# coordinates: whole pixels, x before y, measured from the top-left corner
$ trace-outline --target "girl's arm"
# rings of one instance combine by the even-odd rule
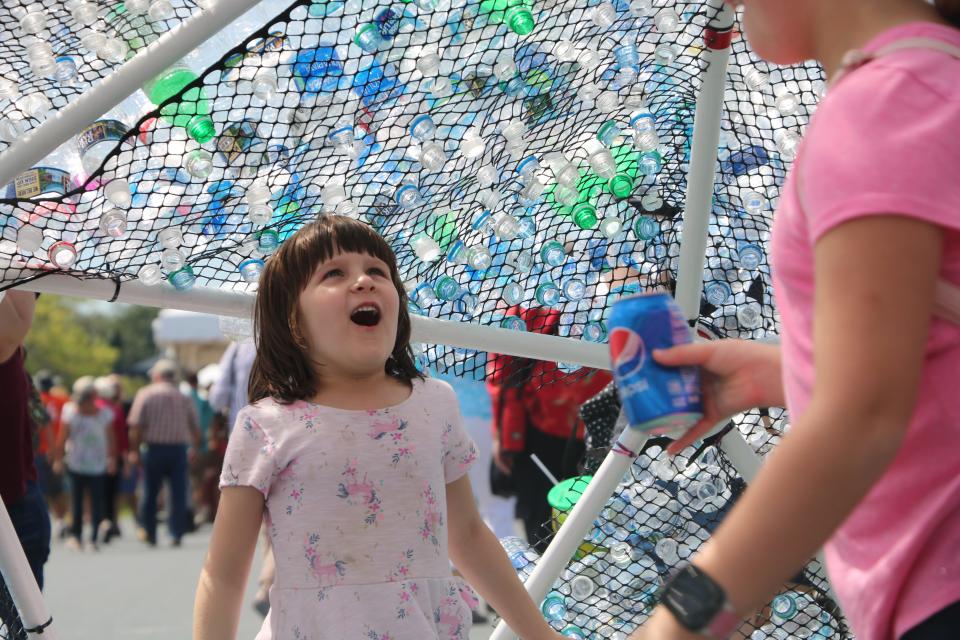
[[[925,345],[932,313],[935,286],[943,251],[943,234],[939,228],[920,221],[890,215],[859,219],[840,225],[823,236],[815,246],[814,344],[816,372],[811,402],[710,541],[691,561],[723,587],[734,609],[745,616],[759,607],[822,546],[879,478],[896,455],[914,410],[922,371]],[[632,638],[700,638],[684,631],[666,609],[660,606],[646,627]],[[891,259],[890,246],[897,247],[896,259]]]
[[[464,577],[497,612],[522,640],[558,640],[562,637],[547,624],[538,607],[528,595],[498,540],[485,524],[478,513],[468,476],[464,475],[459,479],[446,485],[446,494],[448,513],[448,543],[450,559]]]
[[[263,517],[264,495],[252,487],[223,487],[221,494],[208,553],[200,576],[196,594],[193,627],[193,640],[233,640],[236,635],[243,596]]]

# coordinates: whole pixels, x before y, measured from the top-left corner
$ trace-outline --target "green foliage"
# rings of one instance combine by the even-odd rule
[[[101,335],[89,332],[72,305],[63,299],[52,295],[43,295],[38,300],[33,323],[25,341],[28,352],[27,365],[32,372],[43,369],[64,377],[68,383],[83,375],[104,375],[111,372],[120,351]]]
[[[158,309],[131,305],[121,305],[106,312],[91,311],[88,305],[73,299],[44,294],[39,298],[34,322],[26,341],[29,355],[27,364],[31,371],[46,369],[65,378],[68,383],[83,375],[104,375],[112,372],[129,373],[135,364],[152,357],[156,353],[151,326],[158,313]]]

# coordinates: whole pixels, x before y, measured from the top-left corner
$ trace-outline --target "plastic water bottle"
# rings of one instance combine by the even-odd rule
[[[54,266],[60,269],[69,269],[76,262],[77,256],[77,250],[73,244],[64,240],[61,240],[54,243],[48,250],[48,259]]]
[[[605,1],[596,6],[591,13],[591,21],[598,27],[605,29],[613,25],[617,18],[617,12],[613,4]]]
[[[395,202],[403,209],[409,210],[420,206],[424,204],[425,200],[415,185],[409,184],[404,184],[399,187],[395,193]]]
[[[44,78],[52,75],[56,68],[56,63],[50,43],[35,36],[26,36],[24,40],[23,44],[26,51],[28,63],[31,70],[38,77]]]
[[[737,252],[740,267],[748,271],[755,271],[762,263],[764,254],[762,249],[755,244],[743,242],[739,244]]]
[[[671,34],[677,31],[680,25],[680,16],[671,8],[665,8],[658,11],[654,18],[654,25],[659,32],[665,34]]]
[[[434,291],[439,299],[443,301],[450,301],[455,299],[460,295],[461,291],[460,286],[454,278],[445,275],[441,275],[434,281],[433,286]]]
[[[562,266],[566,259],[566,252],[563,245],[560,242],[553,240],[543,243],[539,254],[543,263],[551,267],[555,267]]]
[[[125,235],[128,227],[127,216],[125,212],[120,209],[112,209],[107,211],[100,217],[99,228],[104,234],[113,238],[119,238]]]
[[[46,119],[52,109],[52,104],[48,98],[42,93],[34,93],[21,97],[17,102],[18,109],[29,117],[41,121]]]
[[[523,301],[524,293],[523,288],[517,282],[509,282],[503,287],[501,297],[510,306],[518,305]]]
[[[740,198],[742,206],[745,212],[750,215],[760,215],[765,209],[767,205],[767,198],[761,193],[754,190],[747,190],[741,194]]]
[[[515,315],[508,315],[503,318],[501,322],[501,328],[518,331],[526,331],[527,329],[526,324],[523,319]]]
[[[531,10],[532,0],[484,0],[479,4],[478,15],[487,17],[491,23],[503,23],[512,31],[521,36],[526,35],[533,31],[536,26],[533,14]]]
[[[552,590],[541,603],[540,609],[545,618],[549,622],[563,622],[567,614],[567,608],[565,604],[564,597],[561,593]]]
[[[25,34],[33,35],[40,34],[43,30],[47,28],[47,14],[43,5],[39,3],[33,3],[25,7],[15,5],[10,10],[14,18],[18,20],[21,31]]]
[[[101,166],[108,155],[119,145],[121,140],[127,135],[130,127],[122,121],[113,119],[96,120],[96,122],[80,130],[76,140],[76,147],[81,159],[81,165],[86,175],[91,175]]]
[[[587,158],[590,165],[594,172],[602,178],[609,180],[615,176],[617,169],[615,160],[609,149],[606,149],[598,140],[590,139],[585,143],[584,148],[587,154]]]
[[[732,295],[732,289],[728,283],[721,281],[711,281],[705,287],[705,295],[707,302],[716,307],[723,305]]]
[[[244,281],[248,283],[257,283],[265,266],[262,260],[256,258],[252,258],[242,261],[238,267],[238,269]]]
[[[739,325],[744,329],[752,330],[760,327],[763,322],[762,309],[759,303],[752,301],[737,307],[736,315]]]
[[[538,285],[535,291],[535,298],[540,305],[546,307],[553,307],[559,304],[561,300],[561,294],[560,290],[552,280],[546,279]]]
[[[423,168],[428,172],[434,173],[440,171],[445,165],[447,161],[447,157],[442,144],[431,140],[423,143],[419,149],[419,161]]]
[[[459,150],[462,156],[468,161],[472,161],[482,156],[486,148],[485,142],[481,134],[476,129],[470,129],[465,133],[463,138],[460,143]]]
[[[167,278],[169,283],[175,287],[178,291],[185,291],[191,289],[194,285],[196,281],[196,277],[189,265],[184,264],[180,269],[170,272]]]
[[[98,9],[96,4],[87,0],[69,0],[65,4],[65,8],[70,11],[71,16],[76,23],[81,26],[90,26],[96,22]]]
[[[214,123],[210,116],[210,102],[203,87],[194,87],[181,95],[176,102],[162,107],[160,112],[163,118],[175,126],[184,128],[190,138],[202,144],[211,140],[216,134]],[[153,104],[158,106],[179,93],[187,86],[197,80],[198,76],[184,63],[177,63],[146,83],[143,88],[144,93]]]
[[[438,259],[442,254],[441,248],[437,242],[426,233],[421,233],[416,236],[410,241],[410,245],[419,259],[424,262],[432,262]]]

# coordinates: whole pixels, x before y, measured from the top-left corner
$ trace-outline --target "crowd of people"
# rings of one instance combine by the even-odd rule
[[[183,536],[215,518],[219,496],[218,481],[229,432],[229,403],[214,407],[207,398],[211,389],[200,389],[196,374],[182,370],[171,360],[159,359],[149,371],[150,382],[125,398],[123,379],[118,374],[79,377],[68,386],[60,375],[42,369],[29,374],[29,356],[23,342],[32,323],[36,294],[9,290],[0,299],[0,386],[4,387],[0,408],[6,419],[5,446],[0,448],[0,492],[39,587],[43,587],[43,569],[53,544],[62,543],[67,550],[97,551],[121,535],[135,535],[148,546],[157,546],[157,515],[166,512],[171,546],[179,546]],[[121,527],[120,520],[127,513],[135,524],[135,529]]]

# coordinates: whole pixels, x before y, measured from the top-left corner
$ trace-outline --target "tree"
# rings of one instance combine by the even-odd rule
[[[104,337],[86,329],[86,324],[76,312],[72,304],[57,296],[47,294],[38,299],[33,324],[25,342],[28,354],[27,363],[31,371],[46,369],[53,373],[61,375],[69,382],[83,375],[105,375],[112,372],[120,350],[112,345]]]
[[[156,308],[122,304],[115,312],[85,314],[80,320],[91,334],[100,336],[119,351],[118,356],[114,364],[114,372],[129,374],[135,364],[156,355],[156,347],[153,341],[152,324],[160,310]]]

